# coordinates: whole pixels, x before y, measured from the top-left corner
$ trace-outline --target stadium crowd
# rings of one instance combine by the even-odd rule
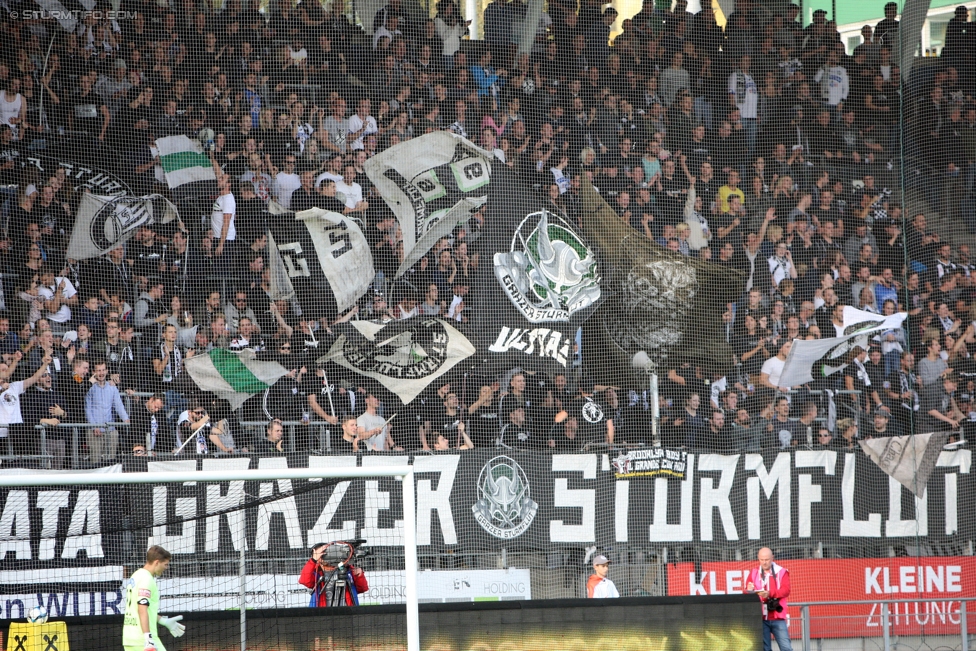
[[[0,66],[0,169],[5,237],[0,242],[1,455],[38,454],[38,424],[46,425],[47,452],[59,466],[66,455],[66,423],[87,424],[80,453],[92,464],[124,454],[282,452],[280,421],[335,425],[331,449],[380,450],[491,447],[573,450],[588,444],[653,444],[647,386],[595,386],[578,364],[553,377],[514,369],[496,378],[461,372],[430,388],[406,408],[384,405],[358,375],[327,374],[313,363],[337,320],[442,315],[463,325],[492,315],[468,295],[470,276],[489,259],[474,237],[487,215],[441,241],[401,279],[393,280],[403,249],[397,224],[362,169],[371,155],[433,130],[450,130],[480,144],[548,198],[549,208],[578,223],[580,182],[585,174],[622,220],[671,251],[743,270],[745,294],[729,297],[723,318],[737,365],[723,378],[690,366],[662,369],[660,442],[668,447],[725,450],[854,445],[858,438],[943,429],[959,433],[975,415],[976,264],[966,243],[942,240],[922,213],[904,214],[902,196],[916,188],[942,216],[971,211],[976,155],[976,31],[964,7],[950,23],[942,56],[900,82],[896,10],[862,32],[864,42],[849,55],[823,10],[803,29],[796,4],[774,14],[765,3],[740,0],[723,30],[709,7],[691,15],[682,0],[669,13],[646,8],[608,44],[617,13],[597,0],[550,0],[530,53],[517,54],[528,6],[519,0],[495,0],[484,10],[484,41],[465,41],[468,25],[452,0],[438,2],[434,19],[392,0],[373,19],[373,35],[317,2],[274,3],[261,13],[232,0],[218,13],[189,0],[179,4],[126,0],[133,20],[85,19],[65,35],[54,20],[3,20]],[[135,194],[168,193],[154,140],[208,128],[215,133],[212,157],[222,171],[219,202],[169,224],[143,227],[127,245],[81,263],[64,256],[81,193],[65,170],[23,164],[33,154],[90,165],[121,177]],[[359,217],[382,275],[359,305],[333,319],[304,320],[298,304],[268,298],[266,208],[269,198],[294,211],[317,206]],[[831,337],[842,331],[844,305],[879,313],[908,312],[905,327],[876,336],[867,350],[855,348],[845,371],[806,387],[783,387],[778,380],[792,340]],[[193,388],[184,361],[214,347],[255,349],[291,372],[236,414]],[[249,441],[239,421],[270,420],[266,436]],[[296,450],[318,447],[312,428],[301,425]]]

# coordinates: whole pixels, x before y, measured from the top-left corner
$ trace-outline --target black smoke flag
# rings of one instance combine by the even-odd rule
[[[688,361],[710,371],[725,372],[733,366],[733,354],[724,334],[722,315],[729,297],[739,297],[744,287],[743,273],[726,267],[668,251],[622,221],[584,177],[581,187],[583,234],[596,249],[605,267],[605,286],[609,296],[594,316],[584,326],[583,347],[584,365],[597,381],[618,382],[623,369],[630,369],[633,356],[642,351],[660,368],[673,368]]]
[[[494,368],[520,367],[553,372],[566,369],[573,357],[576,331],[603,301],[600,263],[595,253],[575,227],[558,214],[547,209],[544,197],[525,186],[506,165],[496,165],[490,186],[485,229],[478,246],[488,259],[482,264],[482,275],[473,288],[479,298],[474,330],[479,362]]]

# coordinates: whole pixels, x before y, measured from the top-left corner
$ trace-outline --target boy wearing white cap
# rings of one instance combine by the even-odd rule
[[[587,598],[617,598],[620,596],[614,583],[607,577],[609,569],[609,559],[604,555],[596,555],[593,561],[594,574],[590,576],[587,582]]]

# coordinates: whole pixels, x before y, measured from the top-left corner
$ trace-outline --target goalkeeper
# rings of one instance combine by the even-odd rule
[[[158,636],[157,626],[161,625],[168,629],[173,637],[178,638],[184,634],[186,628],[180,622],[182,615],[174,617],[158,616],[159,592],[156,580],[168,568],[172,554],[162,547],[157,545],[149,548],[146,555],[146,563],[142,568],[134,572],[126,584],[126,600],[122,643],[125,651],[166,651]]]

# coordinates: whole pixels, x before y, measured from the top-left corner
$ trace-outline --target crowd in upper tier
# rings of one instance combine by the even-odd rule
[[[0,24],[0,184],[3,190],[0,315],[0,453],[28,458],[41,452],[38,424],[46,425],[44,454],[58,467],[71,450],[69,423],[86,424],[78,457],[94,465],[122,454],[221,453],[285,450],[276,420],[330,424],[332,450],[449,449],[492,446],[573,451],[587,445],[650,445],[725,450],[826,446],[852,449],[858,438],[945,429],[961,440],[975,407],[976,293],[967,236],[941,238],[928,223],[935,213],[974,222],[976,29],[964,7],[956,10],[940,58],[917,60],[909,84],[901,81],[899,25],[894,2],[851,53],[821,10],[802,28],[797,4],[773,14],[765,3],[741,0],[721,29],[709,5],[692,15],[681,0],[669,11],[647,9],[627,21],[597,0],[550,0],[533,36],[525,2],[493,0],[482,15],[484,40],[466,40],[471,24],[452,0],[437,2],[434,19],[402,0],[390,0],[366,26],[316,2],[256,8],[231,0],[224,7],[125,0],[123,21],[85,17],[68,33],[54,19],[16,20],[11,13]],[[722,321],[737,364],[722,378],[690,366],[662,369],[659,440],[653,439],[647,386],[595,386],[579,363],[554,377],[513,370],[493,378],[468,370],[450,375],[405,407],[383,404],[359,375],[327,374],[313,362],[339,320],[442,315],[464,327],[493,313],[469,294],[476,270],[490,259],[469,236],[487,217],[444,238],[400,279],[393,279],[403,253],[400,228],[364,173],[363,164],[379,151],[434,130],[449,130],[484,146],[547,198],[549,209],[578,223],[580,180],[586,175],[621,219],[664,248],[744,271],[745,292],[728,296]],[[127,184],[133,194],[168,193],[155,140],[211,128],[223,196],[180,221],[142,227],[135,238],[101,258],[79,261],[64,256],[82,191],[62,160],[104,171]],[[294,212],[317,206],[360,218],[380,274],[370,293],[349,311],[318,320],[303,319],[299,304],[270,299],[265,208],[271,199]],[[868,349],[854,349],[846,370],[808,387],[783,387],[778,380],[792,340],[835,336],[842,328],[843,305],[884,314],[907,311],[905,326],[874,337]],[[193,388],[184,361],[215,347],[258,350],[291,372],[236,413]],[[295,450],[321,447],[313,426],[299,425]],[[239,421],[271,420],[265,436],[250,437]],[[904,210],[904,197],[916,194],[930,213]]]

